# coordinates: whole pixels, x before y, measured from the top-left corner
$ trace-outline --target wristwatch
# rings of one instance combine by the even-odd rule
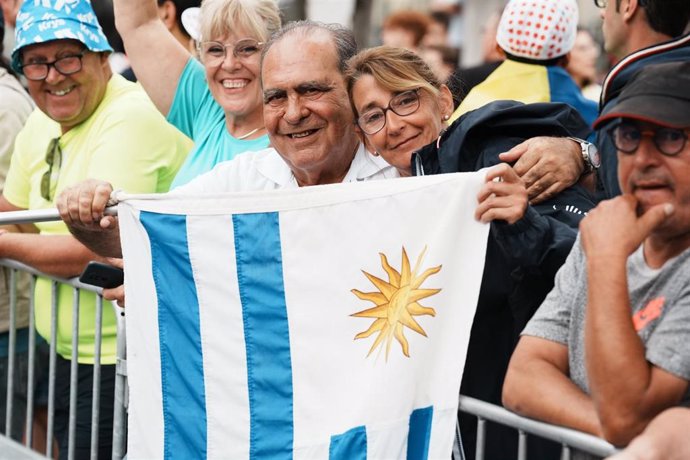
[[[584,161],[585,167],[585,172],[591,172],[599,168],[601,164],[601,158],[597,147],[593,144],[585,140],[574,137],[566,137],[569,139],[579,144],[581,148],[581,153]]]

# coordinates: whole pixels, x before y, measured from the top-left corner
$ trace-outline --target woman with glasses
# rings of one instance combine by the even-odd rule
[[[461,393],[500,405],[502,384],[507,365],[519,333],[551,288],[556,271],[564,261],[575,239],[578,222],[594,204],[584,188],[570,189],[539,206],[529,206],[525,186],[510,166],[499,161],[498,155],[532,136],[545,135],[567,135],[584,136],[589,129],[573,109],[559,104],[523,104],[505,101],[495,102],[465,115],[448,128],[447,121],[453,109],[451,93],[418,56],[405,50],[383,46],[362,51],[348,62],[347,79],[349,95],[363,142],[373,155],[380,155],[397,169],[401,176],[443,172],[472,171],[488,166],[485,184],[478,196],[477,219],[492,223],[481,289],[466,361]],[[514,455],[517,436],[509,430],[493,427],[489,431],[487,458],[508,458]],[[473,449],[477,420],[461,420],[464,447]],[[413,154],[425,158],[430,151],[436,155],[433,162],[413,161]],[[560,128],[549,119],[569,120]],[[514,120],[507,116],[515,111]]]
[[[239,153],[266,148],[269,143],[263,121],[260,81],[260,58],[262,45],[281,25],[278,7],[273,0],[203,0],[200,12],[201,37],[198,48],[200,63],[172,36],[158,18],[155,0],[114,0],[117,29],[122,36],[134,72],[154,103],[173,125],[195,141],[195,145],[172,184],[174,188],[213,168],[217,163],[231,159]]]

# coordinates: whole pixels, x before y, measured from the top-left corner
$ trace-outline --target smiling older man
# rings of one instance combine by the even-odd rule
[[[370,155],[358,139],[343,75],[345,62],[357,51],[352,31],[339,26],[304,21],[288,24],[265,47],[262,62],[262,83],[264,95],[264,121],[273,147],[239,156],[231,161],[219,164],[211,171],[176,189],[174,193],[213,193],[233,191],[267,190],[343,182],[348,182],[397,177],[396,170],[378,157]],[[117,257],[121,255],[116,219],[109,216],[103,217],[103,212],[113,189],[109,182],[90,180],[65,191],[58,201],[60,213],[74,235],[99,254]]]

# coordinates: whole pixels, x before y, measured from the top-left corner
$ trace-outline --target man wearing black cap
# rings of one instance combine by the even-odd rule
[[[615,106],[595,122],[595,127],[609,132],[617,150],[619,184],[623,194],[598,206],[581,222],[579,239],[557,277],[555,286],[526,328],[511,361],[503,392],[505,406],[525,415],[599,435],[616,445],[624,445],[641,432],[653,417],[666,408],[690,402],[690,141],[690,63],[665,63],[646,67],[636,75],[621,93]]]

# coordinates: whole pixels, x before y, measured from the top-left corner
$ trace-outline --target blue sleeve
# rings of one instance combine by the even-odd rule
[[[547,71],[552,102],[561,102],[569,105],[576,109],[590,128],[598,115],[598,104],[595,102],[584,97],[580,89],[564,68],[553,66],[548,66]]]
[[[180,77],[170,110],[166,119],[191,139],[195,139],[200,128],[206,125],[205,121],[223,109],[215,101],[208,87],[203,66],[191,56]]]

